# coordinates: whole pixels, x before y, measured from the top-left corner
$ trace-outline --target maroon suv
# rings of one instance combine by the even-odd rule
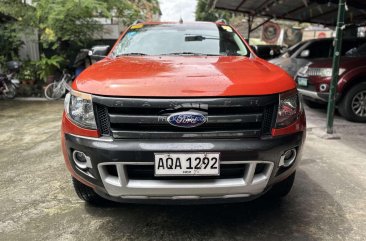
[[[356,48],[349,50],[344,57],[341,58],[341,62],[339,70],[339,80],[337,86],[336,101],[338,109],[341,115],[350,121],[361,122],[366,122],[366,43]],[[329,95],[329,89],[332,72],[332,59],[328,58],[314,61],[299,70],[296,77],[296,81],[298,85],[299,92],[303,95],[304,101],[309,107],[316,107],[327,102]]]

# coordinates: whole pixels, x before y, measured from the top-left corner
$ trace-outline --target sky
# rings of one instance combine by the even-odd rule
[[[179,21],[179,20],[181,16],[184,21],[195,21],[195,12],[196,4],[197,0],[159,0],[160,7],[162,12],[161,21]]]

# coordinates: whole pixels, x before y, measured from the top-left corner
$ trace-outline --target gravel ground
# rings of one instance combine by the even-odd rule
[[[0,168],[2,172],[0,180],[0,240],[331,240],[366,240],[366,124],[357,124],[348,122],[337,116],[335,126],[341,140],[324,140],[313,134],[320,131],[325,124],[325,110],[307,110],[308,126],[308,135],[302,161],[298,171],[294,187],[290,195],[280,202],[260,200],[242,204],[187,206],[166,206],[119,204],[102,208],[91,207],[78,199],[72,188],[70,176],[65,167],[60,148],[60,122],[63,106],[62,102],[32,101],[17,100],[13,101],[0,101]]]

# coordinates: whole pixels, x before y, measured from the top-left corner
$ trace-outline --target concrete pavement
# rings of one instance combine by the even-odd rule
[[[307,110],[308,126],[308,135],[303,157],[292,192],[281,202],[262,200],[241,204],[194,206],[163,206],[122,204],[101,208],[97,208],[86,205],[78,199],[72,188],[70,177],[64,165],[60,149],[60,122],[63,106],[63,102],[0,101],[0,240],[330,240],[366,240],[366,124],[349,123],[338,116],[335,122],[336,129],[343,139],[337,140],[322,140],[312,133],[325,125],[325,110]]]

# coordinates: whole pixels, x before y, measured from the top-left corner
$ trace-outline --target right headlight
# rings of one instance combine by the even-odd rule
[[[66,95],[65,100],[65,111],[70,120],[74,122],[77,125],[83,128],[92,129],[96,129],[96,123],[93,109],[92,98],[90,94],[88,94],[72,90]]]

